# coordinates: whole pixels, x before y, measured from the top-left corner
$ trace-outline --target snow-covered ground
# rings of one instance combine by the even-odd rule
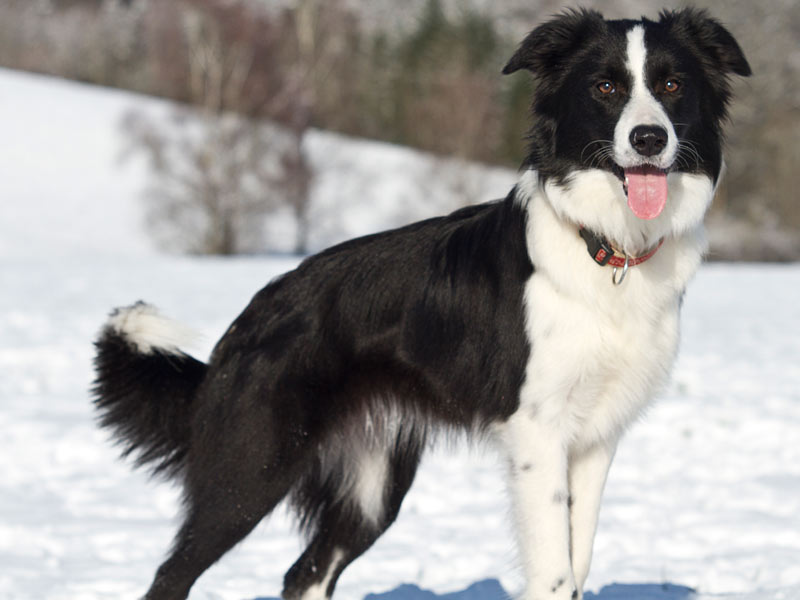
[[[270,278],[292,267],[298,260],[287,256],[228,259],[181,258],[157,253],[140,227],[144,170],[138,163],[118,164],[122,143],[117,125],[123,111],[144,101],[134,96],[0,70],[0,111],[4,141],[0,148],[0,599],[94,600],[138,597],[146,588],[176,528],[177,490],[129,469],[94,424],[87,391],[91,380],[92,340],[109,309],[143,297],[207,336],[195,352],[202,357],[254,292]],[[609,478],[588,586],[590,600],[792,600],[800,597],[800,266],[716,265],[704,267],[685,298],[682,348],[671,386],[623,441]],[[441,448],[428,457],[394,527],[342,576],[337,598],[357,600],[489,600],[514,592],[521,586],[499,463],[491,449]],[[414,199],[402,169],[422,169],[425,158],[401,149],[318,133],[313,145],[339,157],[338,165],[322,175],[315,191],[316,209],[337,219],[319,219],[318,242],[394,224],[406,214],[399,206],[422,215],[431,208]],[[281,577],[301,549],[288,516],[280,511],[201,578],[192,593],[192,599],[272,599],[279,593]],[[355,186],[385,200],[360,206],[346,203],[341,189]],[[496,188],[486,190],[487,197],[503,195],[508,174],[494,173]]]

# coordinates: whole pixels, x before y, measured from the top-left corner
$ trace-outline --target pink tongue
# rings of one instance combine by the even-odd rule
[[[661,170],[653,167],[644,166],[624,170],[625,180],[627,184],[627,191],[628,205],[637,217],[641,219],[654,219],[661,213],[665,206],[667,198],[667,174]]]

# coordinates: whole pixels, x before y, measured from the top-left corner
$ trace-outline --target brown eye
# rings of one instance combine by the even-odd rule
[[[665,92],[669,93],[673,93],[678,91],[681,87],[681,83],[676,79],[670,79],[665,82],[664,87]]]
[[[601,93],[606,95],[615,93],[616,89],[615,85],[609,81],[603,81],[597,84],[597,88]]]

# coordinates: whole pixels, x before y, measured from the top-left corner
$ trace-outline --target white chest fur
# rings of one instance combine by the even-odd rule
[[[698,266],[705,247],[701,225],[676,232],[665,231],[665,241],[658,253],[648,261],[631,269],[622,285],[612,284],[611,267],[600,267],[591,260],[576,225],[557,213],[552,203],[563,202],[564,198],[554,198],[542,187],[528,185],[528,245],[535,272],[527,283],[525,292],[526,326],[532,350],[521,395],[521,409],[545,426],[561,432],[562,438],[572,452],[580,452],[599,443],[613,443],[664,383],[673,362],[678,344],[680,299],[686,285]]]

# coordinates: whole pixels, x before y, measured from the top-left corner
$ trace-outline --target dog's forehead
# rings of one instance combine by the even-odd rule
[[[624,57],[628,49],[628,42],[631,32],[638,28],[648,30],[655,24],[644,19],[640,20],[624,19],[602,20],[602,26],[594,29],[590,38],[576,41],[582,41],[584,56],[590,62],[598,61],[603,62],[611,59]]]
[[[663,32],[664,28],[661,23],[643,18],[639,20],[626,19],[612,20],[606,20],[606,27],[605,36],[607,40],[621,45],[626,46],[631,34],[636,30],[643,32],[643,38],[647,40],[649,44],[658,44],[664,40]]]
[[[647,18],[643,17],[640,19],[615,19],[605,20],[608,30],[619,36],[624,37],[633,29],[638,27],[644,29],[646,33],[664,30],[664,24],[660,22],[651,20]]]
[[[580,46],[580,51],[576,52],[571,61],[572,65],[568,78],[585,77],[593,78],[600,75],[618,78],[627,76],[626,67],[628,62],[629,46],[629,34],[642,22],[631,20],[605,20],[602,27],[596,28],[589,37],[575,40]],[[557,77],[558,73],[554,72],[550,74]]]
[[[680,62],[689,55],[682,46],[680,39],[670,34],[664,23],[643,18],[638,20],[627,19],[611,20],[605,20],[606,28],[601,37],[594,41],[594,50],[592,54],[599,61],[611,61],[622,58],[627,64],[630,60],[630,52],[636,52],[641,54],[640,59],[644,60],[647,67],[653,66],[653,63]],[[632,46],[632,40],[637,41]]]

